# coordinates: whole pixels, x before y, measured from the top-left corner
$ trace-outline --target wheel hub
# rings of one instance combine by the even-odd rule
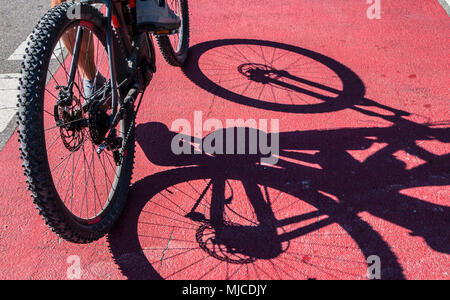
[[[283,71],[280,71],[266,65],[253,63],[247,63],[239,66],[238,69],[239,73],[246,77],[250,80],[264,84],[270,83],[272,79],[277,79],[283,75]]]

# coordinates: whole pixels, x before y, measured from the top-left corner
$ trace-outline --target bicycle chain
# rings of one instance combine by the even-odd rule
[[[143,92],[140,97],[139,103],[137,108],[136,111],[133,111],[133,119],[131,122],[124,140],[122,148],[120,152],[120,158],[122,159],[124,155],[125,150],[127,145],[128,140],[134,127],[136,118],[140,105],[143,96]]]

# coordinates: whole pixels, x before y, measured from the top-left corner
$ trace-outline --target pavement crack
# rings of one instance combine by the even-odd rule
[[[170,242],[171,242],[173,238],[173,234],[175,229],[175,227],[173,227],[167,244],[165,249],[164,249],[162,253],[161,260],[160,269],[163,265],[163,261],[165,256],[166,251],[169,249]]]

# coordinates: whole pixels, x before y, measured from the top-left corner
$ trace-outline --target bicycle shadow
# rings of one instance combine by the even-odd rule
[[[183,71],[187,78],[201,88],[219,97],[239,104],[267,110],[291,113],[320,113],[333,112],[358,105],[375,107],[387,110],[400,116],[408,113],[386,106],[365,98],[365,87],[359,76],[346,66],[331,58],[316,52],[296,46],[277,42],[249,39],[224,39],[208,41],[191,46],[188,61]]]
[[[412,187],[438,185],[449,185],[444,165],[448,162],[448,155],[411,170],[405,170],[405,164],[386,154],[376,155],[362,163],[350,156],[346,151],[370,147],[375,141],[366,137],[379,136],[378,142],[397,139],[398,128],[344,129],[329,131],[288,132],[280,133],[281,156],[320,165],[322,170],[304,166],[281,159],[277,165],[282,168],[266,168],[255,164],[258,157],[243,155],[211,157],[206,155],[173,155],[170,148],[171,142],[176,135],[160,123],[150,123],[138,126],[138,141],[150,161],[158,165],[186,167],[154,174],[133,184],[131,196],[133,206],[128,209],[117,228],[109,238],[112,251],[124,273],[130,278],[161,278],[146,258],[138,241],[138,221],[144,207],[157,194],[180,183],[201,178],[210,179],[213,185],[223,182],[222,178],[234,178],[244,182],[247,197],[259,218],[260,224],[273,223],[287,225],[315,216],[319,213],[307,213],[278,220],[269,212],[270,208],[256,185],[269,186],[316,206],[319,212],[329,218],[298,229],[278,235],[268,226],[229,227],[227,234],[229,240],[223,243],[251,260],[275,258],[283,252],[281,241],[291,240],[326,226],[333,222],[354,227],[350,234],[366,257],[375,253],[380,256],[386,269],[383,278],[403,278],[402,270],[389,246],[369,225],[357,220],[348,220],[360,212],[366,212],[410,230],[411,234],[423,237],[432,249],[445,253],[450,253],[449,242],[447,235],[449,208],[400,194],[400,190]],[[141,253],[138,273],[127,263],[120,263],[125,253]],[[301,150],[318,150],[317,154],[292,153],[292,149]],[[337,203],[327,195],[333,195],[339,199]],[[306,189],[303,183],[306,179],[309,183]],[[418,133],[417,138],[423,139],[424,135]]]
[[[359,268],[363,272],[361,265],[370,255],[379,255],[383,264],[382,279],[404,279],[402,267],[393,251],[380,234],[359,217],[358,213],[364,212],[407,229],[413,235],[422,237],[433,250],[448,254],[450,242],[447,234],[450,223],[450,208],[402,194],[401,190],[417,187],[449,185],[449,154],[436,155],[418,146],[417,141],[437,141],[448,143],[450,139],[449,127],[436,128],[429,124],[418,124],[404,118],[408,113],[379,104],[364,97],[364,85],[355,73],[333,60],[307,50],[300,52],[333,68],[346,87],[333,101],[323,98],[321,103],[300,105],[272,103],[237,94],[213,85],[200,74],[189,70],[196,70],[201,54],[212,45],[231,45],[230,41],[214,42],[195,48],[186,72],[202,87],[232,101],[265,109],[299,113],[322,112],[350,108],[369,116],[392,122],[391,127],[349,128],[285,132],[279,133],[280,158],[276,166],[269,167],[260,165],[261,153],[252,155],[216,155],[209,153],[196,153],[204,139],[178,135],[160,123],[148,123],[137,126],[137,141],[151,163],[156,165],[176,168],[151,175],[135,183],[131,188],[129,205],[120,221],[108,238],[111,251],[122,272],[130,279],[160,279],[171,278],[185,271],[202,278],[226,264],[226,279],[247,267],[247,273],[241,279],[258,278],[281,279],[314,278],[322,276],[336,278],[358,276],[346,271]],[[330,242],[337,243],[337,239],[350,237],[356,247],[351,250],[338,245],[337,256],[332,258],[320,253],[320,247],[329,245],[317,239],[317,232],[330,228]],[[220,213],[238,211],[245,201],[251,204],[246,208],[254,211],[239,220],[254,219],[238,227],[233,220],[225,220],[224,230],[216,233],[210,223],[220,219]],[[271,69],[266,79],[267,70],[255,68],[249,76],[289,90],[304,94],[306,90],[289,86],[279,78],[273,78],[275,71]],[[421,158],[425,163],[410,169],[394,155],[400,150]],[[191,141],[191,154],[174,155],[171,147],[174,140]],[[377,144],[386,145],[363,160],[354,158],[348,151],[367,150]],[[322,83],[315,83],[307,78],[281,74],[314,88],[329,89]],[[256,264],[261,261],[271,262],[272,273],[261,275],[265,268]],[[143,238],[148,238],[156,245],[163,236],[161,248],[146,247]],[[313,267],[317,271],[304,274],[291,266],[295,263],[302,268]],[[177,243],[180,252],[168,255],[169,243]],[[284,45],[281,49],[286,49],[284,44],[253,40],[254,45]],[[219,137],[238,128],[229,128],[209,134]],[[209,259],[214,259],[217,264],[208,261],[206,270],[194,268]],[[183,240],[189,230],[196,231],[192,241]],[[183,266],[184,255],[192,255],[193,262]],[[248,144],[249,137],[255,129],[246,129],[245,140]],[[307,255],[302,255],[302,244],[309,246]],[[233,265],[239,265],[234,274],[227,269]],[[386,114],[373,111],[373,107],[384,109]],[[250,276],[248,265],[253,265],[255,273]],[[160,227],[164,218],[167,229]],[[360,261],[348,259],[359,255]],[[318,94],[306,91],[312,98]],[[188,194],[183,185],[192,189]],[[297,52],[299,48],[288,46]],[[216,211],[208,215],[207,210]],[[150,215],[142,221],[144,214]],[[312,262],[312,258],[323,258]],[[269,141],[274,134],[268,134]],[[333,229],[336,223],[340,229]],[[164,271],[164,266],[172,271]]]

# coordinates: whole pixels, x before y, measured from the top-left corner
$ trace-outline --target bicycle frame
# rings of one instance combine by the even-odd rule
[[[127,57],[128,57],[131,52],[133,47],[129,36],[120,5],[122,5],[126,0],[83,0],[79,3],[88,4],[104,4],[106,8],[107,27],[106,30],[106,41],[107,51],[109,59],[110,69],[111,87],[112,91],[111,98],[111,107],[112,113],[110,122],[112,126],[116,120],[119,106],[123,105],[122,98],[118,97],[117,76],[115,62],[114,48],[112,40],[113,38],[113,31],[112,24],[113,16],[115,16],[118,23],[117,27],[120,38],[124,45]],[[74,49],[74,55],[71,62],[69,82],[73,82],[77,66],[78,65],[79,51],[84,32],[83,27],[78,27],[76,37]]]

